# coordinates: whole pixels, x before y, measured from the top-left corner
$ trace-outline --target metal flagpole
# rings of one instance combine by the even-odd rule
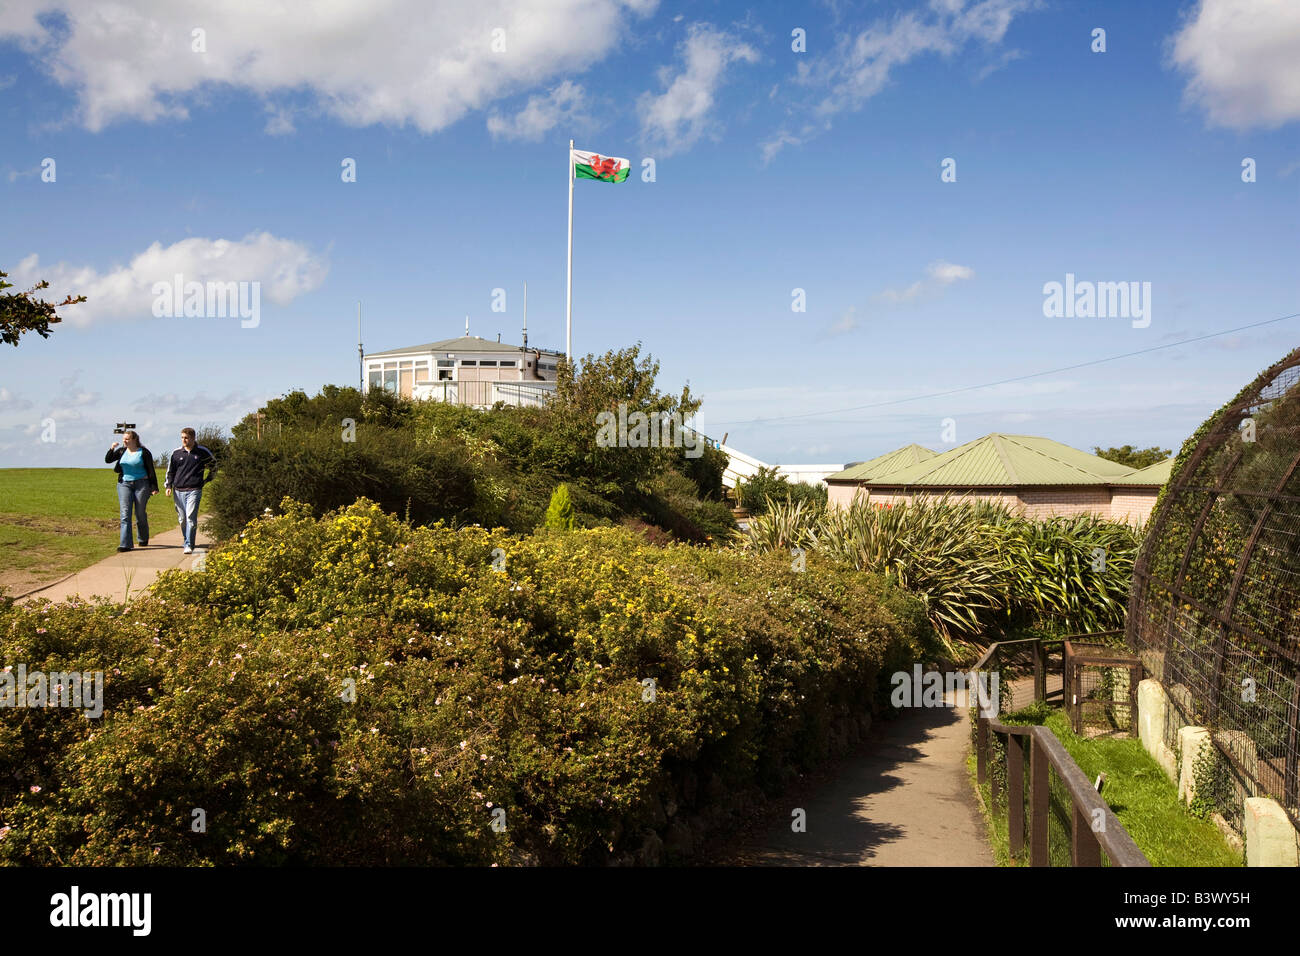
[[[358,342],[359,362],[360,384],[360,390],[363,396],[366,394],[366,380],[361,325],[362,321],[361,312],[361,303],[359,300],[357,312],[358,320]]]
[[[566,358],[571,364],[572,284],[573,189],[574,181],[574,173],[573,154],[574,142],[571,138],[569,146],[569,154],[567,158],[568,182],[568,258],[567,281],[566,320]]]

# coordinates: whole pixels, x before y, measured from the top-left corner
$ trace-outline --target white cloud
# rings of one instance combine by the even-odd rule
[[[268,118],[263,131],[269,135],[288,135],[294,133],[296,129],[290,109],[267,103]]]
[[[91,391],[80,384],[80,380],[83,370],[77,369],[71,375],[60,378],[60,391],[58,395],[61,406],[66,409],[81,408],[95,404],[101,397],[101,393]]]
[[[658,94],[647,92],[640,96],[637,103],[643,136],[660,155],[666,156],[688,148],[716,125],[712,115],[716,96],[728,67],[736,62],[755,63],[760,57],[754,48],[735,37],[706,24],[695,23],[690,26],[687,38],[681,46],[682,67],[676,74],[668,67],[660,68],[659,78],[664,91]]]
[[[1172,39],[1171,58],[1175,65],[1190,74],[1185,93],[1188,100],[1202,106],[1212,124],[1238,129],[1271,128],[1300,118],[1300,5],[1296,0],[1203,0]]]
[[[268,399],[275,396],[271,393],[256,393],[235,390],[221,397],[210,397],[202,392],[189,396],[183,396],[174,392],[148,394],[135,400],[134,406],[157,410],[164,418],[173,419],[179,416],[203,423],[214,421],[222,424],[233,423],[262,405]]]
[[[762,145],[764,161],[769,162],[785,145],[800,145],[816,133],[829,129],[832,117],[841,112],[860,109],[866,101],[885,88],[894,70],[925,54],[954,55],[974,41],[990,46],[1001,42],[1015,17],[1040,5],[1039,0],[931,0],[926,8],[877,19],[860,31],[845,30],[835,48],[812,66],[801,60],[795,71],[794,85],[811,91],[819,100],[792,106],[793,112],[815,116],[819,122],[797,133],[783,129]],[[1003,63],[1015,58],[1008,54],[1003,56]],[[981,80],[991,69],[976,77]]]
[[[852,306],[845,310],[831,327],[830,332],[831,336],[844,334],[854,330],[860,325],[856,315],[856,307]]]
[[[27,410],[33,407],[32,402],[15,393],[4,387],[0,387],[0,411],[22,411]]]
[[[891,303],[900,303],[913,300],[924,294],[941,289],[957,281],[968,280],[974,277],[974,270],[970,267],[941,261],[937,261],[927,266],[927,276],[902,289],[889,288],[880,293],[880,298]]]
[[[437,131],[498,99],[593,65],[615,49],[627,30],[630,14],[649,15],[659,0],[379,0],[298,5],[246,0],[134,0],[129,4],[93,4],[78,0],[8,0],[0,27],[0,40],[15,39],[48,68],[53,80],[77,93],[79,121],[96,132],[115,121],[184,118],[204,87],[222,85],[270,99],[306,89],[319,109],[350,125],[412,124],[423,132]],[[193,53],[191,34],[196,27],[205,30],[206,53]],[[271,132],[292,122],[272,111]],[[493,49],[494,30],[505,47]]]
[[[587,97],[583,87],[569,80],[565,80],[546,94],[531,96],[524,107],[512,117],[505,117],[495,112],[487,118],[487,127],[492,137],[538,142],[548,132],[562,122],[587,126],[591,120],[580,111]]]
[[[178,273],[188,282],[261,282],[261,294],[281,306],[321,285],[329,268],[327,262],[300,243],[263,232],[250,235],[241,240],[189,238],[165,247],[157,241],[133,258],[128,265],[101,272],[92,267],[62,263],[42,265],[36,253],[21,260],[13,270],[14,284],[30,286],[41,278],[50,281],[49,298],[63,299],[65,294],[86,295],[87,302],[59,310],[65,321],[83,327],[105,319],[151,316],[154,297],[152,288],[155,282],[171,282]]]
[[[994,61],[987,64],[979,70],[975,77],[977,82],[981,81],[1015,61],[1024,58],[1024,52],[1018,49],[1012,49],[1004,52]]]

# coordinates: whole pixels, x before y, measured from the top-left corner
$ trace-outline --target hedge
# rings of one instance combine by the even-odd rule
[[[210,554],[203,573],[170,572],[136,605],[25,606],[0,612],[0,666],[106,672],[105,712],[97,721],[59,709],[0,710],[0,862],[35,864],[485,864],[653,862],[685,818],[733,823],[741,794],[776,788],[843,746],[887,699],[887,673],[908,667],[932,646],[923,606],[877,577],[841,569],[810,554],[804,574],[792,571],[788,557],[648,544],[619,527],[514,537],[500,530],[411,527],[366,500],[315,519],[307,507],[285,500],[282,515],[255,520],[229,545]]]

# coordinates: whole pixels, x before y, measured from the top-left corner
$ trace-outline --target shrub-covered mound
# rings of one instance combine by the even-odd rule
[[[543,523],[550,498],[559,484],[566,484],[576,527],[610,526],[622,522],[649,523],[681,541],[721,543],[737,529],[730,509],[722,500],[726,455],[700,437],[689,448],[672,442],[629,439],[621,445],[601,441],[600,415],[619,409],[689,419],[701,405],[685,388],[678,398],[660,393],[654,385],[659,365],[636,348],[587,357],[579,374],[562,361],[554,399],[536,408],[503,405],[482,409],[434,401],[411,401],[374,387],[365,395],[355,389],[326,386],[314,397],[297,390],[273,400],[235,426],[219,457],[219,475],[203,499],[211,514],[204,529],[224,540],[286,496],[311,505],[316,516],[364,497],[416,524],[478,524],[527,534]]]
[[[700,825],[725,823],[739,793],[776,786],[845,745],[887,697],[887,674],[916,660],[931,637],[922,606],[878,577],[838,568],[812,554],[802,574],[785,557],[652,545],[618,528],[518,536],[478,529],[412,528],[366,500],[316,519],[306,506],[284,501],[284,515],[256,520],[227,547],[209,555],[204,573],[171,572],[137,605],[12,607],[0,615],[0,666],[106,672],[105,711],[97,721],[63,709],[0,710],[0,861],[42,864],[391,864],[584,863],[654,861],[663,845],[680,849]]]

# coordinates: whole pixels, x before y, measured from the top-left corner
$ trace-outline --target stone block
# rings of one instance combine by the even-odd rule
[[[1203,747],[1213,746],[1209,730],[1203,727],[1182,727],[1178,733],[1178,738],[1181,755],[1178,780],[1178,797],[1190,804],[1195,796],[1195,786],[1193,769]]]
[[[1300,864],[1297,848],[1297,833],[1278,802],[1270,798],[1251,797],[1244,800],[1244,822],[1246,853],[1246,865],[1252,867],[1295,867]]]

